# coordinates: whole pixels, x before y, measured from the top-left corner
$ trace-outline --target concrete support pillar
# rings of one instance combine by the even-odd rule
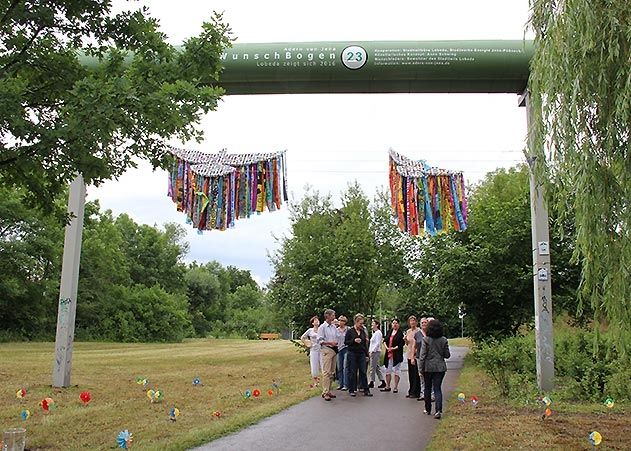
[[[536,183],[535,170],[538,163],[532,149],[533,142],[531,133],[532,119],[532,108],[528,92],[525,92],[520,98],[519,106],[525,106],[527,110],[528,138],[528,163],[530,167],[530,191],[533,267],[536,345],[536,365],[538,386],[541,391],[548,392],[554,389],[554,352],[550,254],[549,225],[548,212],[544,194],[544,187]]]
[[[86,191],[86,187],[82,175],[78,175],[73,181],[70,186],[68,209],[71,219],[65,230],[64,250],[62,264],[62,269],[58,311],[55,348],[55,357],[53,373],[53,387],[70,387],[77,298],[82,237]]]

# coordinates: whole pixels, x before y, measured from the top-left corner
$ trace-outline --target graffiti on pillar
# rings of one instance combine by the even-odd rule
[[[543,312],[550,314],[550,312],[548,308],[548,300],[546,296],[544,294],[541,299],[542,307]]]

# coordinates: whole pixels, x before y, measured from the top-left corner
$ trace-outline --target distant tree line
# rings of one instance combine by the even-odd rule
[[[183,259],[188,250],[182,227],[169,223],[160,228],[136,223],[126,214],[114,217],[110,211],[101,211],[97,202],[87,204],[78,297],[76,339],[84,340],[147,341],[177,341],[187,337],[232,336],[255,338],[260,332],[276,332],[292,327],[299,331],[307,326],[309,317],[330,307],[349,316],[357,312],[378,317],[406,319],[410,315],[440,317],[452,337],[460,333],[459,307],[465,311],[465,334],[480,339],[510,335],[534,323],[528,172],[525,166],[491,173],[469,192],[470,224],[466,232],[454,232],[433,236],[412,237],[400,232],[394,223],[387,194],[379,192],[372,202],[356,183],[349,186],[336,206],[331,196],[308,189],[302,199],[290,204],[291,232],[280,239],[280,249],[271,256],[275,274],[265,291],[256,284],[249,272],[215,262],[186,264]],[[54,337],[62,249],[64,200],[57,201],[50,213],[25,206],[21,189],[0,185],[0,339],[50,339]],[[554,313],[569,315],[574,322],[584,324],[592,318],[592,311],[576,302],[581,269],[572,262],[574,232],[571,221],[561,222],[552,210],[552,269]]]
[[[201,265],[196,263],[186,264],[183,259],[188,250],[183,229],[176,224],[167,224],[162,228],[138,224],[125,214],[114,217],[110,211],[101,211],[97,202],[89,202],[86,207],[77,308],[76,335],[77,340],[148,341],[177,341],[187,337],[224,336],[256,337],[259,332],[277,332],[276,321],[267,303],[266,296],[247,271],[213,262]],[[4,340],[28,339],[53,340],[55,332],[63,240],[63,200],[56,203],[57,215],[25,206],[23,190],[0,184],[0,327],[0,338]]]

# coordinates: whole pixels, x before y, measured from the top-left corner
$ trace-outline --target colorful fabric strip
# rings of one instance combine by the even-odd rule
[[[169,173],[168,194],[178,209],[187,215],[187,221],[200,231],[205,230],[225,230],[234,226],[236,220],[249,217],[254,212],[260,214],[266,209],[272,211],[279,209],[283,201],[288,201],[286,185],[286,152],[241,154],[229,154],[224,150],[214,154],[176,148],[172,148],[171,153],[176,159]]]
[[[401,230],[412,235],[422,234],[424,230],[431,235],[452,230],[461,231],[466,230],[468,222],[467,202],[464,178],[462,172],[451,172],[429,166],[424,160],[414,161],[390,149],[389,156],[389,182],[393,214]]]

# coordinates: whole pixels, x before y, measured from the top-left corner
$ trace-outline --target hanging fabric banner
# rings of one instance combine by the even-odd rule
[[[176,148],[170,148],[175,161],[169,173],[168,194],[176,205],[178,210],[186,213],[187,219],[200,233],[204,230],[224,230],[234,226],[235,220],[249,217],[253,213],[261,214],[265,209],[272,211],[279,209],[283,201],[287,201],[286,162],[286,152],[241,154],[228,154],[225,149],[213,154]]]
[[[467,203],[464,180],[462,172],[452,172],[430,167],[424,160],[414,161],[390,149],[389,154],[389,179],[391,198],[391,204],[400,229],[412,235],[419,235],[425,231],[432,235],[451,230],[462,231],[466,230],[468,222]]]

